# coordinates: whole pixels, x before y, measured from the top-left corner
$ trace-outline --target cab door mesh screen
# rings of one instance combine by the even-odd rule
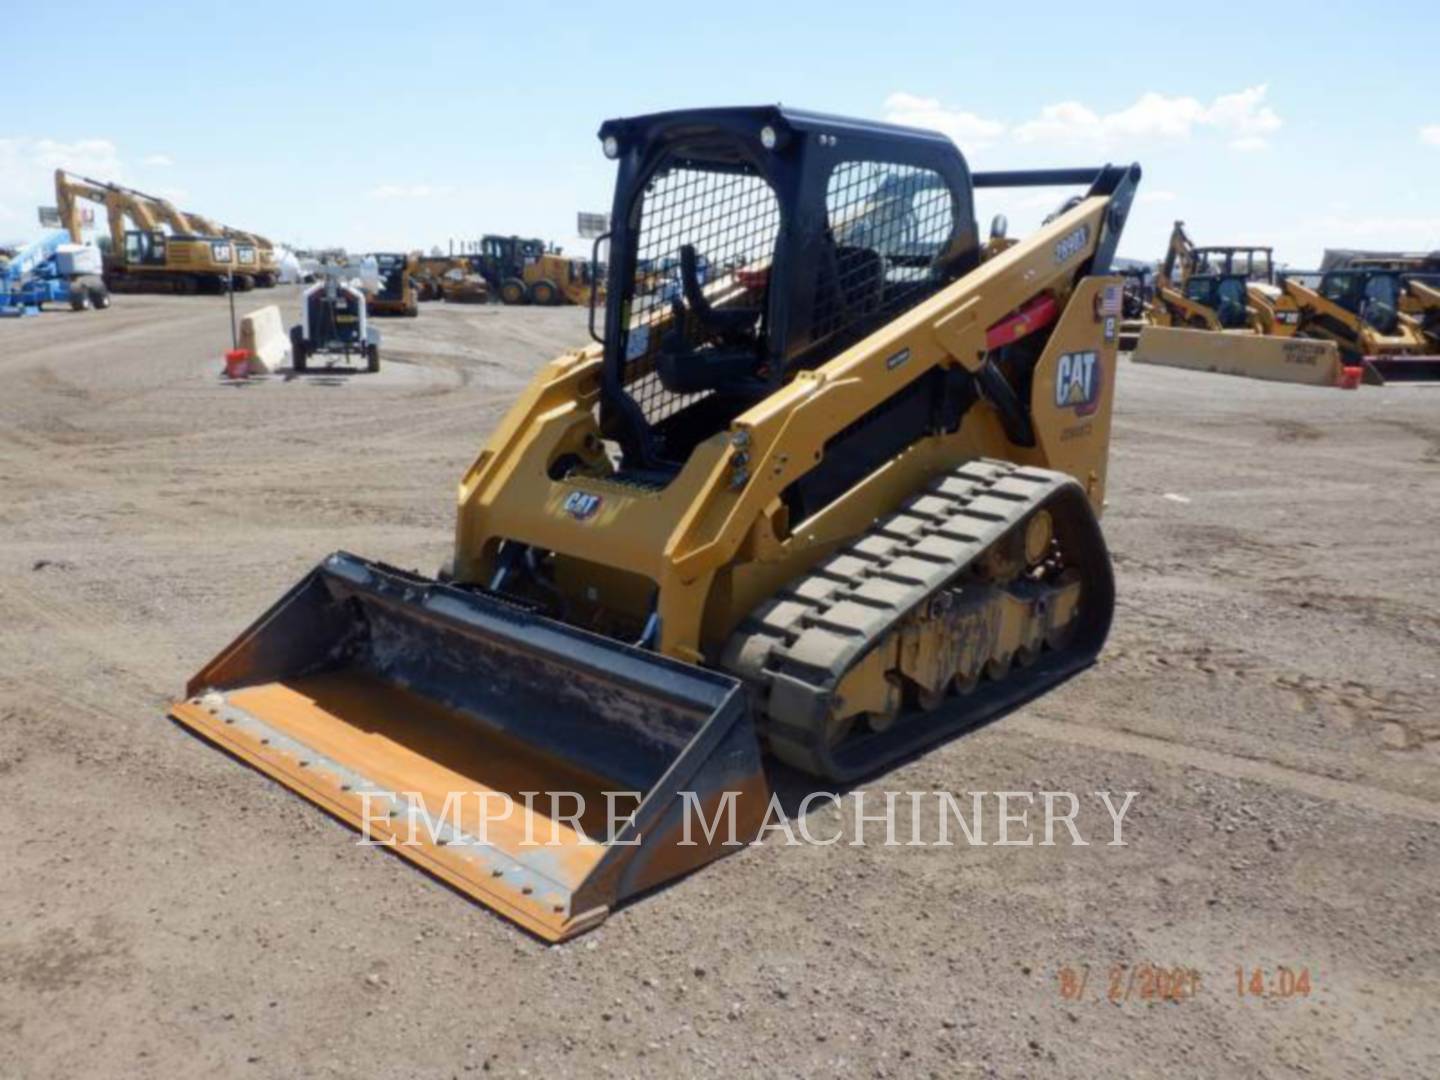
[[[941,284],[936,264],[947,249],[956,226],[952,196],[942,176],[933,170],[908,165],[871,161],[849,161],[836,166],[827,181],[826,206],[833,263],[821,268],[823,285],[819,292],[813,333],[818,340],[843,331],[859,332],[913,305]]]
[[[763,277],[773,259],[780,222],[779,203],[772,188],[757,172],[742,168],[722,171],[677,164],[661,170],[651,179],[642,197],[637,228],[637,254],[622,342],[625,360],[623,381],[628,394],[642,410],[648,423],[655,424],[708,394],[675,394],[665,388],[653,368],[673,300],[681,299],[680,251],[690,244],[696,253],[698,283],[715,306],[735,304],[762,306],[754,294],[763,294]],[[693,320],[686,323],[692,336],[696,328]]]

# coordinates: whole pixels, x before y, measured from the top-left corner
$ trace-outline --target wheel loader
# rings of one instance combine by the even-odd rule
[[[592,291],[592,267],[588,261],[567,257],[556,252],[545,252],[526,260],[515,276],[508,277],[501,283],[499,296],[504,304],[533,304],[539,306],[572,305],[589,304]],[[604,287],[597,284],[602,303]]]
[[[552,942],[586,931],[624,901],[742,847],[764,830],[775,768],[800,770],[831,791],[882,771],[1048,691],[1093,663],[1111,624],[1115,586],[1099,519],[1105,492],[1122,281],[1108,271],[1141,174],[1138,165],[973,174],[955,144],[936,133],[773,106],[680,111],[608,121],[598,131],[604,153],[617,164],[606,303],[591,322],[594,341],[543,366],[460,480],[453,558],[436,578],[341,551],[330,555],[191,679],[175,719],[459,890]],[[981,238],[974,215],[976,189],[1073,184],[1084,193],[1026,239]],[[653,290],[644,269],[670,257],[681,271],[678,293]]]

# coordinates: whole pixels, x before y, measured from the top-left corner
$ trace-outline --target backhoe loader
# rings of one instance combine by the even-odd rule
[[[1338,385],[1341,367],[1338,352],[1323,343],[1292,341],[1301,317],[1295,299],[1276,283],[1273,248],[1230,245],[1195,247],[1181,221],[1175,221],[1167,251],[1156,276],[1155,291],[1138,334],[1133,359],[1137,362],[1196,368],[1269,379]]]
[[[1108,271],[1141,174],[1138,165],[973,174],[953,142],[938,133],[769,106],[672,112],[608,121],[598,131],[605,155],[618,163],[606,300],[594,342],[542,367],[460,481],[453,559],[436,578],[336,551],[192,678],[174,718],[464,892],[551,941],[592,928],[619,903],[722,856],[758,836],[772,802],[763,753],[828,785],[849,785],[1018,706],[1090,666],[1106,638],[1115,602],[1110,558],[1098,523],[1105,492],[1122,282]],[[974,189],[1074,185],[1085,193],[1026,239],[982,241],[974,219]],[[674,296],[655,290],[644,268],[673,257],[681,274]]]
[[[1257,246],[1194,246],[1180,221],[1174,223],[1169,248],[1157,275],[1155,294],[1150,306],[1149,321],[1158,326],[1180,326],[1206,330],[1243,330],[1283,337],[1293,334],[1298,318],[1297,310],[1276,284],[1272,248]]]
[[[1362,266],[1325,272],[1314,288],[1286,276],[1282,285],[1299,310],[1298,334],[1334,343],[1347,365],[1362,367],[1367,383],[1440,380],[1440,276],[1393,269]]]
[[[57,206],[61,221],[75,243],[82,243],[83,226],[78,203],[83,198],[106,208],[110,234],[110,250],[104,254],[103,282],[111,292],[223,292],[228,289],[233,257],[231,241],[214,236],[170,235],[163,229],[158,206],[149,198],[115,184],[72,175],[59,168],[55,174]],[[135,227],[127,230],[127,218]]]

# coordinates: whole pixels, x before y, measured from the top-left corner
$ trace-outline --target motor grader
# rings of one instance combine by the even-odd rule
[[[175,719],[457,888],[551,941],[592,928],[619,903],[742,846],[760,831],[771,803],[769,757],[834,787],[874,774],[1042,694],[1092,664],[1107,635],[1115,600],[1110,558],[1098,523],[1105,493],[1122,283],[1108,271],[1139,180],[1138,166],[972,174],[956,145],[937,133],[770,106],[673,112],[608,121],[598,131],[604,153],[617,163],[607,297],[591,343],[540,369],[460,481],[453,559],[435,579],[341,551],[330,555],[192,678]],[[1084,192],[1028,238],[982,240],[975,222],[975,189],[1074,184]],[[643,269],[673,257],[680,272],[677,293],[654,290]]]

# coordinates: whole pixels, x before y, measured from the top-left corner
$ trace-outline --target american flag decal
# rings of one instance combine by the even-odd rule
[[[1100,315],[1105,316],[1119,316],[1122,310],[1123,290],[1122,285],[1112,284],[1104,286]]]

